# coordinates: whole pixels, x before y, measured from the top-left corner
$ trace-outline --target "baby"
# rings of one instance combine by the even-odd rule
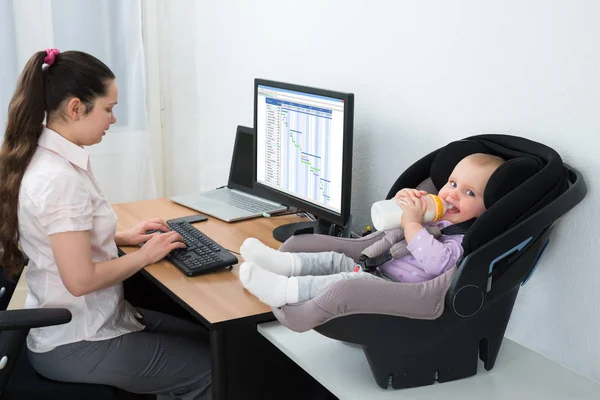
[[[403,189],[395,195],[397,203],[403,210],[401,222],[409,254],[386,262],[372,273],[360,270],[353,259],[342,254],[333,252],[311,253],[285,253],[270,248],[254,238],[248,238],[241,247],[241,254],[245,261],[240,267],[240,279],[244,287],[269,306],[275,307],[302,302],[316,297],[321,291],[334,282],[345,279],[382,279],[410,283],[421,282],[433,279],[453,267],[462,254],[462,234],[442,235],[437,239],[425,229],[423,222],[426,204],[421,198],[426,192],[414,189]],[[438,196],[451,205],[440,221],[431,225],[441,229],[479,217],[485,210],[484,191],[491,175],[504,162],[501,158],[487,154],[477,153],[463,158],[455,167],[444,187],[439,191]]]

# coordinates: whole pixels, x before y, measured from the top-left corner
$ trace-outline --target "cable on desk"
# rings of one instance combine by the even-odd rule
[[[316,219],[312,214],[308,214],[310,213],[304,211],[298,210],[297,215],[301,217],[305,217],[314,222]]]
[[[305,217],[312,221],[316,221],[316,218],[310,214],[297,208],[289,207],[288,206],[288,211],[274,214],[264,212],[263,211],[262,216],[266,218],[273,218],[283,216],[291,215],[295,214],[300,217]]]
[[[241,256],[241,254],[239,252],[233,251],[229,249],[224,249],[230,252]]]
[[[263,213],[263,217],[272,218],[283,216],[292,215],[294,214],[302,218],[307,218],[312,221],[316,220],[312,215],[300,210],[293,210],[295,211],[290,211],[282,213],[273,214]]]
[[[294,211],[287,211],[289,212],[284,212],[280,213],[272,214],[265,212],[262,213],[262,216],[266,218],[272,218],[289,215],[297,213]]]

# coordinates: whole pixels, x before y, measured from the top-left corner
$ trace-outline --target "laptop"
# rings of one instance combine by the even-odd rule
[[[287,210],[287,207],[259,196],[253,187],[255,163],[254,156],[255,134],[254,129],[238,125],[236,134],[229,177],[227,186],[199,193],[169,197],[173,202],[187,207],[227,222],[231,222],[263,216],[267,216]]]

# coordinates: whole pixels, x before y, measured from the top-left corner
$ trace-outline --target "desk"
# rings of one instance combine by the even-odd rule
[[[276,322],[260,324],[258,331],[283,352],[340,399],[357,400],[432,400],[445,399],[478,400],[484,399],[495,400],[524,399],[539,400],[593,400],[599,398],[600,384],[547,359],[539,354],[505,338],[494,368],[486,372],[481,361],[477,375],[460,380],[416,388],[396,390],[383,390],[376,384],[364,354],[360,346],[330,339],[312,330],[304,333],[296,333]]]
[[[216,400],[225,398],[227,393],[225,331],[229,326],[239,331],[242,325],[247,327],[254,324],[253,329],[256,333],[255,323],[273,320],[274,317],[269,308],[244,289],[238,277],[239,266],[196,277],[187,277],[167,261],[162,261],[144,268],[141,272],[211,331],[210,338],[212,365],[213,397]],[[226,223],[211,217],[208,221],[193,224],[199,229],[225,248],[237,252],[245,239],[252,236],[275,248],[281,244],[272,237],[272,230],[279,225],[304,220],[296,215],[289,215],[272,218],[260,218],[232,223]],[[194,214],[193,210],[178,205],[167,199],[152,200],[112,205],[118,217],[117,230],[132,228],[138,222],[158,216],[166,220]],[[121,247],[124,253],[136,251],[138,247]],[[241,262],[241,257],[236,255]]]

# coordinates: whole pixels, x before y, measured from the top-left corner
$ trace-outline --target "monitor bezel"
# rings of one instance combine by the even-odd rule
[[[318,217],[342,226],[346,225],[350,215],[352,172],[354,94],[334,91],[264,79],[256,78],[254,84],[254,128],[255,132],[254,153],[254,185],[267,195],[273,200],[288,206],[294,207]],[[342,186],[342,196],[341,209],[339,214],[331,210],[262,184],[257,181],[257,172],[258,114],[258,89],[260,85],[295,91],[343,100],[344,104],[343,131]]]

